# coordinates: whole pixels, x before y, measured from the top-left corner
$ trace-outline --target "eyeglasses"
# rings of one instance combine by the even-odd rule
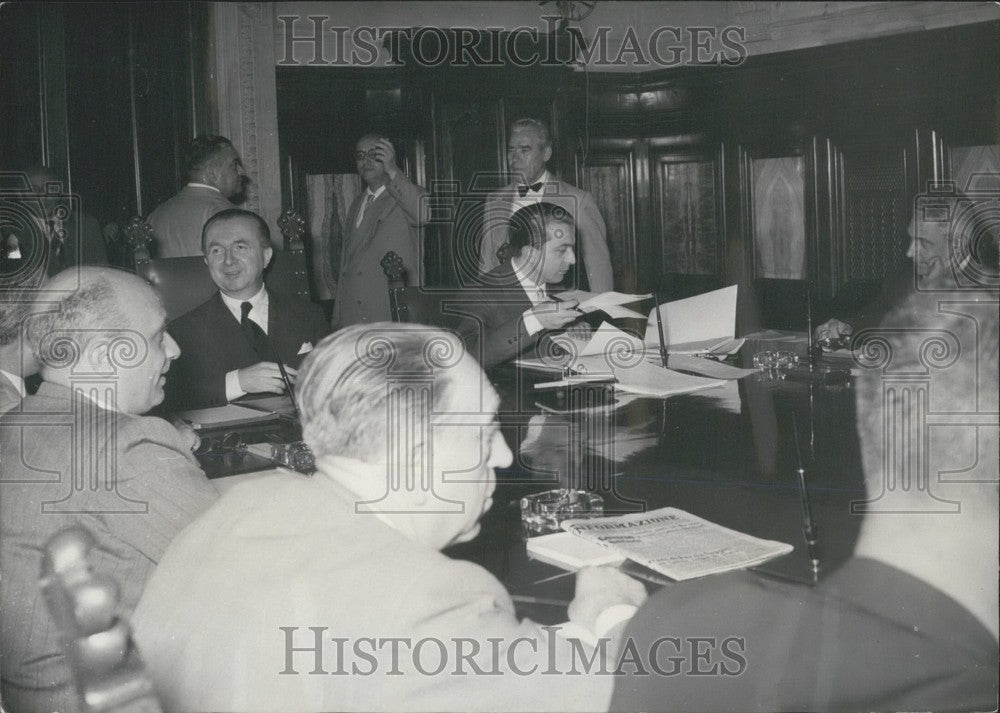
[[[203,437],[199,445],[193,453],[197,456],[205,456],[220,457],[237,454],[245,454],[247,451],[247,446],[243,441],[241,434],[237,432],[229,432],[220,437],[216,436]]]
[[[377,150],[375,147],[366,151],[357,151],[353,154],[356,161],[363,161],[366,157],[374,161],[378,161]]]

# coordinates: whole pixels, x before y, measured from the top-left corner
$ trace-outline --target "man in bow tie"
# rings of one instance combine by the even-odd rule
[[[170,333],[181,347],[182,353],[171,372],[166,388],[168,408],[179,409],[221,405],[249,394],[283,393],[305,355],[329,330],[322,311],[318,306],[289,295],[277,295],[264,287],[264,271],[273,256],[268,226],[264,220],[250,211],[232,208],[213,215],[205,225],[202,237],[203,250],[210,274],[219,291],[204,303],[171,324]]]
[[[544,201],[560,205],[575,221],[583,267],[578,273],[579,284],[573,286],[604,293],[613,289],[613,274],[606,236],[605,223],[591,194],[553,177],[545,166],[552,156],[552,145],[548,127],[538,119],[526,118],[515,121],[510,128],[507,151],[508,167],[514,181],[502,190],[489,195],[486,202],[480,258],[480,271],[484,276],[503,262],[497,254],[500,247],[508,243],[509,218],[519,209]]]

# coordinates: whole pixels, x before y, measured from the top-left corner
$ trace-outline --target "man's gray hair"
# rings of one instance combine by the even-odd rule
[[[69,350],[75,350],[76,355],[82,354],[94,339],[106,337],[108,333],[133,328],[125,312],[115,283],[134,282],[152,291],[147,282],[133,274],[112,268],[84,268],[70,268],[55,276],[44,291],[36,299],[37,311],[28,318],[25,331],[29,345],[43,365],[67,364],[73,355]],[[51,295],[57,293],[63,283],[79,279],[79,287],[52,304]]]
[[[857,429],[865,475],[870,490],[882,486],[886,464],[893,468],[915,466],[925,454],[916,452],[915,448],[927,448],[930,442],[917,442],[906,431],[931,412],[947,412],[956,416],[963,414],[974,420],[983,411],[996,410],[998,384],[998,315],[987,294],[982,309],[969,308],[965,315],[943,303],[940,295],[913,293],[887,314],[877,329],[856,334],[859,361],[863,366],[856,382]],[[988,428],[985,433],[971,423],[950,430],[947,447],[960,461],[982,449],[981,439],[997,439],[996,427]],[[924,499],[929,494],[915,485],[911,488],[896,489],[897,495]],[[917,393],[921,382],[928,383],[926,401]],[[962,292],[963,299],[971,297],[971,293]]]
[[[535,132],[539,137],[543,146],[547,147],[552,145],[551,135],[547,124],[539,119],[531,118],[521,118],[512,123],[510,129],[511,134],[518,130],[530,130]]]
[[[390,418],[391,395],[414,380],[430,381],[433,394],[432,409],[441,410],[449,404],[455,369],[464,352],[461,341],[451,332],[421,325],[384,322],[352,325],[326,337],[310,353],[301,367],[297,380],[296,398],[301,416],[304,440],[317,458],[328,455],[348,457],[366,461],[384,454],[391,436],[386,425]],[[403,399],[399,401],[415,407],[414,401]],[[418,414],[402,414],[404,420]],[[416,424],[420,428],[428,424]]]

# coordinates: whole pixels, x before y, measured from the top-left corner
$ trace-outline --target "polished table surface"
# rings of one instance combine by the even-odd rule
[[[532,385],[537,381],[550,381],[552,376],[507,368],[492,375],[502,399],[501,418],[504,434],[516,455],[513,467],[499,472],[493,509],[484,517],[482,534],[473,542],[449,549],[448,554],[480,562],[509,587],[522,614],[547,623],[565,620],[565,602],[572,598],[574,578],[556,567],[527,558],[520,526],[519,498],[525,494],[560,487],[582,488],[603,495],[608,515],[672,506],[750,535],[792,543],[795,551],[758,568],[760,572],[809,583],[828,575],[852,553],[861,517],[851,514],[851,503],[864,499],[854,414],[854,394],[850,383],[833,386],[785,380],[759,372],[717,388],[662,399],[613,394],[611,403],[593,389],[579,389],[562,397],[542,396]],[[819,572],[811,568],[802,529],[803,515],[797,471],[800,461],[805,472],[809,502],[818,532]],[[568,398],[581,408],[560,412]]]

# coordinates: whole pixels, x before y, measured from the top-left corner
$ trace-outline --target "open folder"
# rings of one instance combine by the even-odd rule
[[[731,286],[692,297],[662,304],[658,307],[662,324],[664,342],[670,354],[700,354],[704,353],[727,354],[735,353],[742,345],[745,340],[735,338],[735,323],[738,286]],[[644,341],[647,346],[659,348],[659,329],[656,308],[649,313]]]

